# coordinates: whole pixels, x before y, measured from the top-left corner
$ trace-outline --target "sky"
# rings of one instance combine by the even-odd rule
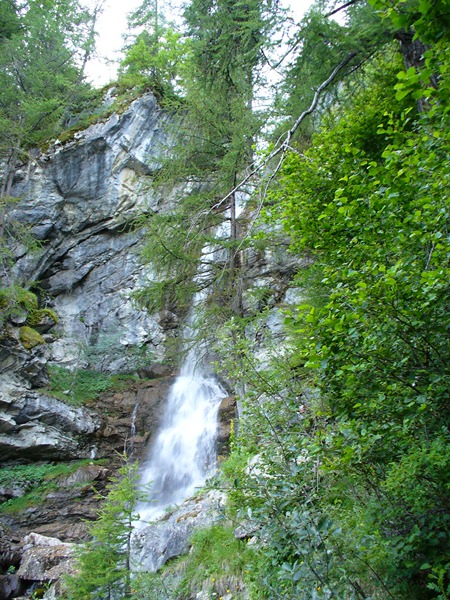
[[[126,16],[140,4],[143,0],[105,0],[103,12],[98,20],[97,30],[99,34],[97,40],[97,49],[96,56],[87,64],[86,73],[88,80],[97,86],[103,85],[115,78],[120,57],[120,50],[123,45],[123,40],[122,36],[126,30],[127,21]],[[312,0],[284,0],[284,4],[290,7],[296,19],[300,19],[308,7],[312,4]],[[96,0],[86,0],[87,5],[94,5]]]

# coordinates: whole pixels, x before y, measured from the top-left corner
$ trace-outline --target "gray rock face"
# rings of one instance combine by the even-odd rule
[[[207,527],[211,525],[220,518],[225,500],[225,494],[217,491],[211,491],[206,494],[186,500],[181,506],[157,521],[140,530],[133,539],[132,554],[134,569],[153,572],[158,570],[170,559],[185,553],[190,549],[190,537],[195,529]]]
[[[93,367],[116,371],[134,368],[135,357],[130,350],[147,346],[155,357],[161,358],[164,333],[157,320],[133,305],[131,295],[150,275],[140,264],[139,253],[142,231],[133,229],[133,219],[143,212],[149,213],[160,210],[171,199],[157,194],[152,184],[152,175],[159,167],[167,147],[166,118],[157,106],[154,97],[149,94],[137,100],[121,115],[114,114],[106,122],[93,125],[63,145],[57,145],[17,173],[12,193],[22,199],[10,217],[31,226],[34,233],[44,244],[39,254],[19,254],[13,273],[19,281],[34,280],[47,292],[59,317],[58,338],[50,347],[52,360],[71,367],[90,363]]]
[[[9,387],[5,387],[5,380],[3,380],[3,392],[0,397],[0,454],[4,460],[13,459],[19,457],[34,459],[45,459],[52,460],[76,458],[82,456],[89,457],[90,448],[81,449],[78,437],[91,434],[100,427],[100,421],[86,409],[82,407],[71,407],[55,399],[33,391],[23,391],[20,384],[15,386],[14,380],[9,380]]]
[[[36,280],[43,304],[53,309],[59,317],[58,325],[44,323],[40,330],[43,336],[38,344],[26,349],[19,341],[19,332],[27,316],[23,310],[12,316],[8,325],[8,336],[0,338],[0,451],[2,459],[63,460],[89,456],[90,449],[85,440],[99,427],[99,420],[84,409],[72,408],[37,391],[48,383],[47,364],[52,363],[72,369],[88,368],[110,372],[132,371],[164,357],[165,333],[158,316],[152,316],[134,305],[131,294],[153,275],[142,266],[139,255],[144,233],[132,225],[138,215],[162,210],[174,199],[168,194],[164,197],[153,188],[153,176],[167,150],[166,117],[158,107],[153,96],[148,94],[132,103],[122,115],[114,114],[104,122],[93,125],[64,144],[58,143],[17,171],[11,194],[19,199],[8,217],[29,226],[43,245],[39,251],[32,253],[19,246],[15,248],[16,258],[11,280],[21,284]]]
[[[74,561],[74,550],[73,545],[64,543],[58,539],[44,536],[35,533],[31,533],[23,539],[25,544],[21,563],[17,575],[21,580],[36,581],[51,581],[60,578],[62,574],[70,571]]]

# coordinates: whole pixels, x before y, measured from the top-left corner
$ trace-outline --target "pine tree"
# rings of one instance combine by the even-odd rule
[[[131,565],[131,539],[133,531],[133,524],[139,519],[139,515],[135,512],[138,500],[142,499],[142,494],[137,488],[137,463],[133,463],[126,460],[116,476],[112,478],[108,488],[109,492],[98,514],[98,519],[92,523],[89,533],[91,538],[80,550],[77,563],[78,573],[64,580],[64,592],[63,599],[68,600],[79,600],[94,599],[109,600],[113,598],[130,598]]]
[[[128,40],[124,48],[125,54],[119,73],[119,83],[126,87],[134,87],[139,86],[143,89],[150,89],[161,98],[166,98],[172,96],[176,88],[180,86],[182,77],[181,73],[185,59],[189,51],[189,43],[176,28],[175,24],[169,20],[157,0],[143,0],[142,4],[128,15]]]
[[[93,47],[94,33],[92,25],[94,17],[78,0],[60,0],[56,2],[29,0],[21,5],[11,1],[2,3],[0,10],[0,156],[4,164],[0,191],[2,198],[9,195],[16,166],[30,148],[43,142],[52,136],[67,106],[82,87],[82,70]]]
[[[238,207],[236,186],[252,159],[252,147],[263,123],[253,106],[256,86],[263,57],[262,49],[268,44],[268,36],[273,24],[272,3],[258,0],[243,3],[237,0],[193,0],[185,11],[187,30],[192,46],[192,55],[184,100],[180,104],[174,127],[177,139],[170,158],[161,174],[162,182],[188,182],[192,192],[178,201],[176,209],[169,215],[154,217],[149,221],[150,237],[145,256],[159,269],[160,281],[152,286],[142,296],[171,304],[188,303],[193,290],[207,288],[222,317],[243,312],[240,286],[240,252],[243,246],[238,213],[244,206]],[[200,271],[201,275],[192,285],[192,277]]]

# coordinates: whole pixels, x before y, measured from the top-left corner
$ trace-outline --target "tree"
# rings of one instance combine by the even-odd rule
[[[56,2],[29,0],[19,5],[10,1],[3,3],[0,11],[3,34],[0,40],[0,156],[4,164],[1,181],[1,201],[9,196],[16,166],[30,148],[48,139],[54,134],[66,107],[82,89],[82,69],[93,47],[94,33],[92,26],[93,16],[76,0],[60,0]]]
[[[129,87],[139,86],[143,89],[149,88],[161,99],[167,103],[170,97],[179,92],[182,85],[184,65],[189,51],[189,41],[177,29],[174,23],[169,21],[156,0],[144,0],[138,8],[128,15],[128,39],[125,49],[125,57],[121,64],[119,75],[119,82],[122,86]]]
[[[449,589],[449,539],[446,530],[450,518],[448,430],[450,420],[448,355],[448,284],[450,251],[445,236],[448,225],[448,112],[449,43],[444,28],[424,58],[423,73],[377,62],[375,71],[366,66],[366,90],[359,91],[345,111],[323,121],[324,126],[303,154],[293,151],[284,163],[279,188],[267,210],[270,219],[276,218],[276,204],[296,250],[314,252],[314,270],[327,297],[320,304],[304,303],[291,316],[297,348],[293,352],[294,375],[316,368],[320,402],[311,401],[303,408],[302,419],[306,429],[296,443],[290,433],[302,428],[292,409],[292,423],[276,430],[288,452],[287,459],[265,433],[263,463],[270,475],[268,494],[254,487],[248,495],[270,543],[271,558],[277,557],[284,576],[295,587],[294,597],[310,597],[305,581],[331,597],[365,597],[378,588],[380,597],[411,598],[447,597]],[[440,74],[438,90],[424,86],[432,67]],[[415,114],[415,99],[426,97],[428,110],[422,115]],[[275,415],[268,400],[264,405],[272,419]]]
[[[266,203],[267,223],[273,228],[283,223],[294,252],[313,254],[316,263],[307,273],[298,273],[297,284],[309,290],[309,298],[289,314],[284,351],[260,364],[245,333],[257,323],[231,321],[223,331],[221,365],[245,392],[240,433],[228,469],[228,483],[235,508],[259,531],[265,582],[271,598],[447,598],[450,592],[449,490],[449,401],[448,290],[450,251],[448,242],[449,150],[449,39],[446,20],[435,18],[439,3],[389,3],[389,9],[406,13],[412,25],[428,14],[431,24],[422,23],[429,46],[418,65],[402,69],[403,51],[392,56],[380,51],[360,68],[358,87],[349,76],[340,87],[346,102],[321,115],[321,127],[308,146],[292,145]],[[430,73],[438,74],[438,89],[430,85]],[[416,100],[427,101],[421,115],[417,112]],[[257,454],[250,464],[239,459]]]
[[[302,20],[290,43],[291,48],[280,67],[283,67],[283,78],[279,87],[276,100],[279,113],[285,116],[276,133],[285,129],[286,123],[296,119],[299,114],[309,106],[317,87],[325,80],[335,67],[352,53],[353,57],[334,80],[315,115],[315,122],[305,123],[302,128],[306,146],[311,135],[319,127],[321,117],[328,108],[334,111],[340,106],[345,106],[348,101],[343,82],[349,79],[352,95],[358,86],[358,72],[362,73],[360,85],[364,85],[363,65],[370,61],[372,57],[384,51],[393,38],[392,28],[380,17],[372,6],[364,0],[356,0],[336,6],[336,2],[315,2]],[[339,22],[331,18],[339,12]]]
[[[235,186],[252,159],[252,147],[262,122],[253,105],[258,74],[263,58],[262,50],[273,24],[272,3],[259,0],[243,3],[236,0],[205,1],[193,0],[186,9],[185,16],[192,55],[185,81],[185,95],[175,116],[174,134],[177,138],[169,159],[160,174],[160,181],[178,184],[188,182],[191,192],[180,199],[176,208],[168,215],[152,216],[147,223],[150,233],[145,257],[157,266],[161,279],[143,294],[147,297],[169,298],[169,304],[183,295],[186,304],[194,291],[207,287],[210,293],[210,309],[218,305],[223,319],[229,311],[237,313],[243,311],[240,284],[240,263],[245,213],[239,205]],[[241,209],[241,227],[238,215]]]
[[[130,586],[131,578],[131,539],[133,531],[133,525],[140,517],[135,511],[137,502],[143,499],[143,494],[137,488],[138,482],[137,463],[126,461],[113,478],[107,488],[109,491],[99,511],[97,520],[92,523],[89,530],[91,538],[79,551],[77,561],[78,573],[65,579],[63,597],[67,600],[82,600],[97,598],[103,600],[115,598],[127,598],[131,596]]]

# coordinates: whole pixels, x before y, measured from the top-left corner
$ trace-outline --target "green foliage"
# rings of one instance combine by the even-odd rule
[[[159,184],[173,186],[182,182],[183,188],[174,210],[168,215],[153,215],[146,224],[149,230],[144,258],[152,264],[157,276],[143,295],[150,306],[160,306],[165,303],[166,308],[183,310],[194,292],[207,288],[212,292],[210,306],[229,307],[233,313],[242,311],[242,292],[240,288],[240,251],[244,249],[243,236],[246,226],[245,217],[238,218],[237,196],[233,190],[252,158],[252,145],[262,122],[252,107],[257,79],[263,56],[262,52],[273,24],[272,3],[255,0],[245,4],[238,2],[203,2],[195,0],[185,8],[185,18],[191,45],[183,85],[186,95],[178,105],[173,124],[174,145],[169,158],[159,174]],[[211,317],[218,312],[211,309]]]
[[[137,464],[126,461],[108,486],[108,493],[99,512],[97,521],[93,522],[90,528],[91,539],[81,548],[78,554],[78,574],[64,578],[62,598],[66,600],[83,600],[87,598],[110,599],[120,595],[120,598],[129,598],[131,593],[131,566],[130,561],[131,539],[134,523],[140,518],[135,511],[136,503],[142,499],[142,493],[137,490]]]
[[[222,333],[221,366],[241,391],[243,416],[230,460],[224,465],[222,485],[228,486],[233,508],[241,519],[250,520],[260,541],[259,553],[268,597],[297,598],[444,598],[448,597],[450,548],[449,413],[448,283],[449,279],[448,208],[449,185],[448,44],[442,40],[426,52],[423,70],[401,71],[397,60],[390,67],[380,55],[363,72],[364,87],[356,88],[345,110],[335,110],[322,120],[324,128],[312,138],[312,146],[302,154],[294,150],[284,162],[276,189],[269,195],[265,216],[269,225],[282,222],[291,238],[293,251],[315,256],[314,273],[297,275],[299,286],[314,281],[319,292],[286,315],[286,339],[273,343],[270,358],[248,336],[268,342],[258,321],[230,321]],[[439,89],[429,88],[430,72],[439,72]],[[417,117],[415,101],[426,98],[426,110]]]
[[[146,31],[140,33],[133,44],[126,53],[125,57],[121,64],[121,72],[119,76],[119,84],[130,88],[137,87],[142,90],[149,89],[158,95],[163,100],[173,95],[182,83],[183,71],[189,52],[189,40],[171,28],[164,28],[159,34],[157,39]]]
[[[279,190],[274,196],[296,251],[313,250],[329,300],[323,305],[302,304],[288,319],[295,332],[294,364],[317,370],[321,406],[309,401],[302,415],[298,441],[290,442],[291,430],[278,423],[269,398],[263,402],[262,416],[271,422],[272,435],[279,437],[275,450],[267,435],[261,435],[261,476],[255,475],[255,487],[243,490],[259,524],[271,540],[269,555],[282,568],[273,580],[278,587],[283,573],[294,597],[309,597],[314,587],[325,596],[432,598],[448,584],[449,522],[448,387],[448,307],[449,247],[447,242],[449,171],[447,159],[449,148],[447,105],[439,93],[426,94],[430,102],[428,112],[417,119],[406,95],[394,97],[394,86],[380,86],[376,78],[354,101],[353,106],[313,138],[312,147],[302,155],[292,152],[283,166]],[[261,402],[255,407],[248,391],[247,400],[253,420],[260,411]],[[439,65],[445,65],[448,57],[439,46]],[[291,428],[296,431],[294,406],[291,407]],[[275,205],[270,207],[267,214],[276,215]],[[270,375],[271,386],[277,377]]]
[[[36,311],[38,306],[38,300],[36,295],[32,292],[20,286],[11,286],[0,290],[0,306],[4,315],[9,315],[17,311],[21,311],[23,310],[29,313]]]
[[[210,595],[220,597],[230,593],[235,597],[239,599],[240,583],[246,579],[247,562],[251,553],[245,542],[235,539],[232,528],[216,525],[206,529],[196,531],[191,538],[192,548],[183,578],[176,592],[183,597],[188,597],[196,590],[207,587]]]
[[[450,19],[446,0],[439,0],[435,1],[427,0],[412,0],[402,1],[396,0],[392,1],[384,0],[370,0],[370,3],[383,14],[384,18],[391,22],[396,28],[406,30],[413,29],[416,34],[424,43],[431,44],[436,43],[444,39],[449,39],[450,31]]]
[[[132,12],[128,16],[128,26],[130,33],[131,43],[128,39],[125,49],[125,56],[121,64],[119,75],[119,85],[144,91],[151,90],[165,104],[175,101],[183,83],[185,68],[189,61],[190,47],[190,40],[177,31],[178,27],[172,22],[168,20],[166,13],[157,0],[143,0],[141,4]]]
[[[83,369],[80,370],[76,369],[72,371],[65,368],[54,365],[49,367],[50,385],[47,392],[60,399],[75,405],[79,405],[91,402],[97,398],[102,393],[108,390],[114,389],[116,391],[126,389],[129,384],[130,380],[136,380],[136,376],[124,374],[115,374],[113,375],[100,372]]]
[[[364,85],[364,68],[373,58],[386,52],[394,36],[387,22],[382,20],[372,6],[364,0],[349,4],[346,11],[340,11],[338,21],[326,16],[336,8],[336,2],[316,2],[307,13],[294,34],[290,43],[292,51],[288,54],[290,61],[284,68],[284,76],[277,90],[276,105],[279,112],[287,117],[288,122],[296,119],[310,105],[317,87],[326,80],[335,67],[351,53],[355,56],[335,79],[320,106],[308,122],[302,125],[303,143],[309,143],[310,136],[327,111],[335,112],[338,106],[347,104],[357,89]],[[275,131],[285,130],[286,126],[284,122]]]
[[[72,473],[82,466],[93,462],[89,460],[83,460],[70,463],[61,463],[57,464],[43,463],[39,463],[28,465],[20,465],[9,467],[4,467],[0,469],[0,486],[7,488],[10,487],[21,488],[24,493],[22,496],[8,500],[0,505],[0,511],[7,513],[21,513],[26,508],[41,503],[49,491],[56,488],[58,478]]]
[[[8,27],[8,35],[0,39],[1,93],[0,138],[2,142],[0,146],[1,155],[9,158],[51,136],[65,107],[76,94],[82,90],[80,75],[81,65],[92,44],[92,33],[90,29],[91,14],[75,0],[62,0],[58,2],[38,2],[30,0],[19,7],[10,2],[3,2],[1,12],[9,22],[13,21],[14,27]]]

